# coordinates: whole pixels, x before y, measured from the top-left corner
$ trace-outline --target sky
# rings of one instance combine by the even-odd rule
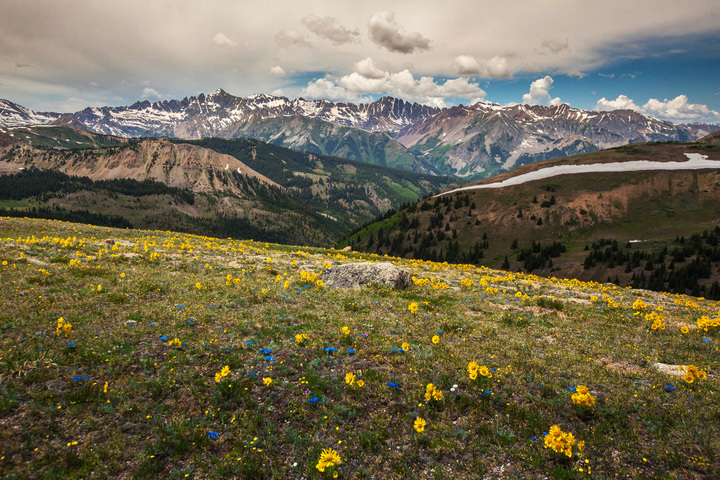
[[[335,101],[368,102],[387,95],[438,107],[486,101],[506,105],[516,103],[551,105],[563,103],[590,111],[629,108],[654,117],[681,123],[701,121],[720,123],[720,0],[617,0],[592,1],[570,0],[411,0],[356,1],[280,0],[121,0],[0,0],[0,97],[38,111],[73,112],[89,106],[127,106],[137,101],[178,99],[221,89],[241,97],[259,93]]]

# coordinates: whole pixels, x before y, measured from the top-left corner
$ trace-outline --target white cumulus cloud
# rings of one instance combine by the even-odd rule
[[[213,36],[212,40],[217,46],[232,48],[237,46],[238,44],[229,38],[222,32],[218,32]]]
[[[276,65],[272,67],[269,70],[272,75],[281,76],[286,74],[285,70],[280,66]]]
[[[418,32],[408,32],[396,22],[394,13],[386,10],[375,13],[372,15],[368,23],[368,35],[371,40],[378,45],[385,48],[390,51],[407,54],[414,52],[416,50],[428,50],[430,47],[430,40]]]
[[[321,78],[314,81],[309,82],[307,86],[301,91],[301,96],[314,99],[324,99],[334,101],[347,101],[354,102],[358,101],[358,95],[341,86],[336,85],[330,78]]]
[[[485,76],[489,78],[512,78],[512,73],[509,68],[508,63],[506,59],[502,57],[498,56],[494,57],[486,63],[486,72]]]
[[[477,84],[464,77],[446,80],[441,83],[435,81],[433,77],[425,76],[417,78],[407,69],[393,73],[381,70],[369,62],[361,61],[362,66],[371,68],[365,68],[373,75],[369,77],[356,71],[339,79],[338,83],[351,92],[367,94],[380,94],[387,93],[406,100],[437,106],[445,106],[445,99],[452,98],[473,99],[477,101],[485,97],[487,93]]]
[[[361,93],[381,93],[387,91],[390,87],[389,74],[380,78],[368,78],[356,72],[352,72],[352,73],[341,78],[339,82],[341,85],[351,91]]]
[[[146,100],[156,100],[161,98],[163,96],[153,88],[149,87],[145,87],[142,92],[141,99]]]
[[[662,118],[675,121],[707,120],[720,121],[720,112],[709,109],[706,105],[689,103],[687,95],[682,94],[671,100],[665,99],[662,101],[652,98],[642,107],[648,114]]]
[[[553,80],[549,75],[531,82],[529,93],[523,95],[523,103],[534,105],[558,105],[562,103],[559,97],[552,98],[549,91],[552,88]]]
[[[368,57],[364,59],[359,61],[354,64],[354,71],[358,74],[368,79],[378,79],[385,78],[388,74],[387,72],[382,70],[376,66],[372,58]]]
[[[334,45],[340,45],[355,41],[359,34],[358,28],[351,30],[341,25],[337,19],[333,17],[319,17],[313,13],[302,18],[301,23],[307,27],[311,31],[321,38],[331,41]]]
[[[713,110],[702,104],[694,104],[690,103],[687,96],[683,94],[669,100],[665,99],[662,101],[652,98],[647,101],[644,105],[638,106],[632,99],[625,95],[620,95],[614,100],[608,100],[604,97],[597,101],[594,109],[602,111],[607,110],[630,109],[646,115],[678,123],[694,121],[701,121],[716,122],[720,121],[720,112]]]
[[[281,47],[286,48],[296,46],[310,46],[310,44],[307,40],[305,34],[295,29],[285,29],[276,33],[275,38],[276,43]]]
[[[455,58],[453,62],[453,68],[458,74],[463,75],[474,75],[481,74],[483,70],[483,66],[481,64],[479,60],[472,56],[468,55],[460,55]]]
[[[639,106],[634,103],[634,101],[625,95],[620,95],[614,100],[608,100],[604,97],[597,101],[594,109],[601,111],[620,110],[627,109],[637,111],[639,112],[643,110]]]

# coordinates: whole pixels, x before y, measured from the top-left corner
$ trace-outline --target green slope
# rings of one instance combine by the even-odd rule
[[[657,171],[566,175],[504,188],[472,190],[421,201],[355,233],[339,244],[361,250],[407,257],[473,263],[522,270],[549,276],[570,277],[598,281],[615,280],[624,285],[672,289],[674,284],[670,270],[666,270],[664,284],[658,281],[651,285],[647,277],[653,275],[653,270],[644,270],[648,260],[655,260],[654,270],[658,270],[661,263],[670,268],[671,256],[659,259],[660,252],[684,248],[679,238],[713,231],[720,218],[720,172],[709,171]],[[528,165],[478,183],[491,183],[552,165],[615,162],[635,160],[677,161],[686,160],[684,152],[698,152],[720,160],[720,147],[707,144],[641,144]],[[634,262],[586,262],[593,243],[602,239],[617,242],[623,247],[631,240],[643,240],[623,250],[625,256],[637,256]],[[709,291],[720,276],[714,273],[687,285],[687,291]],[[714,253],[695,248],[686,259],[713,262]],[[557,256],[549,254],[553,243],[563,244],[564,252]]]

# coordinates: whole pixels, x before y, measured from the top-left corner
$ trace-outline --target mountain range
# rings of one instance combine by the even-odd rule
[[[484,102],[441,109],[388,97],[366,104],[336,103],[325,100],[306,100],[264,95],[236,97],[220,89],[214,92],[177,100],[153,102],[145,101],[122,107],[90,107],[74,113],[36,112],[6,100],[0,100],[0,128],[47,124],[64,125],[96,133],[121,137],[172,137],[184,139],[197,139],[210,137],[233,138],[252,138],[289,148],[433,174],[460,176],[468,180],[485,178],[520,165],[542,160],[589,152],[631,143],[654,141],[691,141],[719,128],[713,124],[697,124],[679,125],[645,116],[631,110],[620,110],[599,112],[576,109],[564,104],[550,107],[522,104],[505,106]]]

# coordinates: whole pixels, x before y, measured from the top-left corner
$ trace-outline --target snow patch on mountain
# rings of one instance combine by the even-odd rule
[[[528,182],[550,178],[558,176],[591,173],[619,173],[637,171],[693,170],[712,169],[720,169],[720,161],[714,160],[709,160],[707,155],[696,153],[684,153],[689,161],[677,162],[661,162],[642,160],[624,162],[604,163],[585,165],[562,165],[545,168],[519,175],[503,181],[480,185],[473,185],[454,189],[435,196],[441,196],[458,192],[478,189],[499,188],[523,184]]]

